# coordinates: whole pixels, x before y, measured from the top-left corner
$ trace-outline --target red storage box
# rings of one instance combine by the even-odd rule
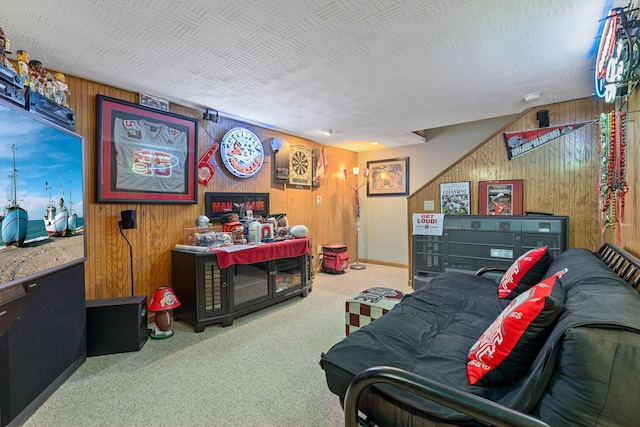
[[[335,274],[339,274],[344,273],[348,266],[349,262],[349,258],[346,245],[337,243],[328,245],[322,247],[323,262],[322,263],[322,271],[326,273]]]

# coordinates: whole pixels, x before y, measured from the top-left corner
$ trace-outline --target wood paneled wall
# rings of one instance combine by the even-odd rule
[[[266,161],[259,174],[249,179],[237,179],[220,167],[221,163],[218,152],[215,161],[216,174],[208,186],[198,184],[198,205],[125,203],[96,203],[97,149],[96,124],[96,95],[100,94],[134,103],[138,103],[138,94],[66,75],[71,93],[70,104],[77,117],[76,132],[84,136],[86,149],[85,228],[87,247],[86,276],[86,299],[126,296],[130,294],[129,247],[119,232],[117,224],[122,210],[133,209],[137,211],[138,229],[124,230],[133,247],[135,294],[151,296],[155,288],[171,283],[170,250],[178,243],[183,243],[184,228],[195,227],[195,217],[204,213],[205,192],[270,192],[270,211],[286,214],[290,225],[304,224],[309,228],[315,252],[315,246],[336,242],[344,243],[351,247],[355,246],[354,220],[350,214],[354,210],[353,199],[345,185],[342,170],[357,165],[357,153],[327,146],[325,149],[329,163],[327,176],[322,177],[320,187],[298,187],[274,182],[272,168],[273,157],[269,144],[265,144]],[[322,148],[321,144],[222,117],[219,123],[213,124],[211,136],[219,141],[226,131],[236,126],[243,126],[253,131],[262,140],[278,136],[285,137],[288,144],[301,145],[313,149]],[[170,112],[199,119],[198,140],[199,158],[212,143],[201,121],[203,111],[171,104]],[[322,196],[323,202],[321,206],[316,205],[316,196]],[[314,270],[318,267],[320,257],[314,256]]]
[[[606,105],[592,97],[579,100],[538,107],[527,111],[488,139],[455,164],[411,195],[408,199],[409,231],[409,255],[411,251],[411,214],[424,212],[423,200],[434,200],[439,203],[439,184],[447,182],[470,181],[472,214],[478,214],[478,181],[523,179],[523,211],[533,211],[550,212],[556,215],[565,215],[570,217],[570,247],[583,247],[595,251],[603,241],[599,219],[599,202],[597,190],[599,174],[599,128],[597,122],[563,136],[527,154],[509,161],[506,152],[503,132],[517,131],[537,128],[536,111],[544,109],[549,110],[550,126],[569,124],[598,119]]]

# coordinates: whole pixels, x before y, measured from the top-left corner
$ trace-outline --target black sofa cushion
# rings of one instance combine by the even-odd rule
[[[640,404],[635,400],[640,393],[640,385],[636,373],[640,371],[640,334],[622,329],[608,329],[588,327],[578,327],[567,329],[557,365],[550,382],[533,413],[553,426],[588,427],[622,425],[633,426],[640,420]],[[621,425],[622,420],[628,421]]]
[[[568,268],[561,280],[566,295],[563,309],[553,330],[529,371],[499,402],[507,406],[529,412],[533,410],[545,389],[550,378],[555,370],[557,358],[563,350],[561,346],[565,333],[568,329],[583,326],[630,330],[640,334],[640,327],[638,321],[640,317],[640,296],[637,291],[623,281],[593,253],[583,248],[572,248],[560,254],[549,267],[547,275],[564,268]]]

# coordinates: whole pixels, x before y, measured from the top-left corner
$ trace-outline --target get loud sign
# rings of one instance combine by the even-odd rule
[[[444,214],[412,214],[413,231],[413,235],[433,235],[442,236],[443,230]]]

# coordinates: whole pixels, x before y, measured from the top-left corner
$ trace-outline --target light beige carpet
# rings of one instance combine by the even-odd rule
[[[211,427],[258,426],[262,427],[307,426],[330,427],[343,426],[343,413],[338,400],[327,388],[324,373],[319,365],[320,354],[342,339],[345,331],[344,301],[364,289],[376,286],[390,287],[408,292],[407,269],[367,264],[365,270],[349,270],[343,275],[316,274],[312,291],[307,298],[296,297],[276,305],[234,320],[233,325],[226,328],[216,325],[208,326],[203,333],[194,333],[191,326],[182,322],[173,323],[174,337],[159,341],[149,340],[139,352],[90,357],[25,423],[26,427],[77,426],[207,426]]]

